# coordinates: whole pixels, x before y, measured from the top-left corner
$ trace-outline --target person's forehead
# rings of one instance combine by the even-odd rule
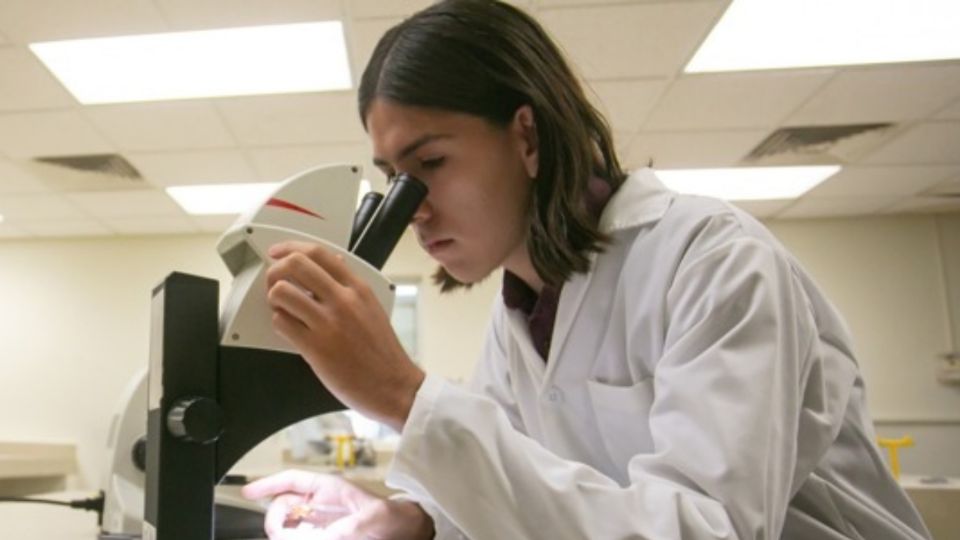
[[[399,160],[405,157],[416,148],[439,141],[449,141],[469,135],[476,126],[471,126],[470,117],[464,114],[442,110],[388,103],[373,103],[367,117],[367,127],[373,146],[375,162],[381,163]]]

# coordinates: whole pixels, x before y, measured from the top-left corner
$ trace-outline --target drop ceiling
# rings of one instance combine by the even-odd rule
[[[28,42],[337,19],[344,20],[354,82],[379,36],[404,16],[430,3],[421,0],[2,0],[0,8],[0,150],[0,238],[220,232],[234,220],[231,216],[198,217],[185,214],[163,191],[164,186],[197,183],[278,181],[297,171],[326,162],[362,163],[375,187],[383,186],[384,178],[371,166],[369,145],[355,113],[355,91],[241,97],[111,105],[81,106],[27,49]],[[625,164],[632,169],[652,162],[659,168],[720,167],[743,165],[745,156],[773,132],[786,127],[889,123],[893,126],[847,149],[841,156],[843,170],[796,201],[755,201],[741,205],[762,219],[799,219],[903,213],[960,211],[960,61],[689,75],[681,71],[722,14],[730,0],[614,1],[562,0],[523,0],[515,2],[536,15],[567,52],[600,108],[608,114]],[[141,181],[73,183],[52,167],[34,163],[36,157],[119,153],[140,172]]]

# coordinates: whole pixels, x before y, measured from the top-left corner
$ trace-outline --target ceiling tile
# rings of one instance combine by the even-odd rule
[[[355,92],[333,92],[327,93],[292,94],[281,96],[265,96],[223,99],[216,103],[229,126],[241,143],[249,145],[265,145],[317,144],[364,141],[366,137],[358,117]]]
[[[199,226],[202,232],[221,234],[233,225],[239,216],[237,215],[211,215],[209,216],[190,216],[190,219]]]
[[[757,200],[755,201],[731,201],[731,203],[747,212],[757,219],[768,219],[773,217],[794,203],[794,200]]]
[[[393,0],[386,2],[379,0],[352,0],[349,2],[350,14],[355,18],[366,18],[401,17],[410,15],[432,4],[431,0]]]
[[[49,192],[49,190],[40,179],[19,163],[0,158],[0,195],[19,194],[32,194]]]
[[[922,192],[953,176],[960,174],[960,166],[847,166],[838,173],[812,189],[807,195],[816,198],[871,196],[884,196],[888,195],[907,196]]]
[[[538,18],[567,53],[579,72],[589,79],[671,76],[679,72],[719,16],[723,6],[717,2],[671,2],[667,3],[545,9],[538,13]]]
[[[736,165],[741,159],[767,135],[767,131],[741,131],[691,132],[640,132],[627,147],[623,161],[629,167],[645,166],[652,158],[657,168],[714,167],[724,167]]]
[[[157,102],[96,106],[85,108],[86,114],[102,133],[122,150],[132,151],[177,150],[230,147],[235,145],[235,141],[210,101],[204,100]]]
[[[260,179],[240,150],[210,150],[208,151],[148,153],[130,153],[125,156],[149,183],[159,186],[194,184],[252,182]]]
[[[891,206],[884,209],[883,213],[947,213],[960,212],[960,197],[911,197],[902,200]]]
[[[162,234],[179,234],[200,232],[200,227],[187,216],[155,216],[138,218],[134,217],[126,218],[103,218],[102,221],[110,228],[118,234],[131,235]]]
[[[41,41],[161,32],[167,29],[163,18],[151,0],[85,0],[81,2],[74,0],[5,0],[0,3],[0,30],[14,42],[22,44]]]
[[[632,133],[638,131],[668,85],[668,80],[634,80],[632,81],[604,81],[588,82],[585,89],[592,102],[600,109],[614,130]]]
[[[63,196],[56,194],[36,194],[32,195],[21,195],[0,197],[0,214],[4,215],[5,219],[12,221],[35,220],[49,220],[82,218],[86,217],[82,211]]]
[[[784,118],[810,96],[829,79],[833,70],[795,70],[790,71],[689,75],[681,77],[674,82],[651,114],[644,128],[649,130],[694,129],[769,128],[779,125]]]
[[[777,219],[814,218],[863,215],[873,214],[893,204],[901,198],[895,195],[875,196],[838,197],[824,198],[805,196],[790,207],[777,215]]]
[[[51,111],[0,115],[0,152],[14,158],[27,158],[39,156],[63,156],[102,153],[109,153],[115,150],[93,127],[80,113],[63,111]]]
[[[919,66],[904,65],[875,68],[844,69],[787,120],[787,125],[812,125],[887,122],[897,122],[924,118],[960,95],[960,64]]]
[[[79,219],[73,220],[30,221],[19,224],[21,229],[34,236],[51,237],[105,236],[113,234],[111,230],[96,220],[94,219]]]
[[[343,14],[338,0],[205,0],[199,2],[195,0],[154,0],[173,30],[191,30],[265,25],[343,19]]]
[[[2,47],[0,51],[0,73],[4,73],[0,80],[0,111],[9,111],[29,109],[62,108],[73,106],[77,103],[60,84],[27,49],[16,47]]]
[[[953,103],[949,105],[937,113],[935,117],[938,119],[953,119],[960,120],[960,100],[958,100]]]
[[[379,39],[389,29],[402,20],[398,18],[384,19],[354,20],[350,25],[347,32],[348,52],[351,59],[352,76],[355,87],[358,87],[362,74]]]
[[[863,162],[867,164],[960,164],[960,122],[930,122],[919,124],[907,130],[899,136],[869,155]]]
[[[296,173],[325,164],[343,163],[360,165],[363,169],[365,178],[377,175],[383,176],[371,163],[372,158],[370,148],[365,144],[350,144],[346,145],[328,145],[306,146],[254,149],[248,150],[256,170],[265,181],[280,181]]]
[[[90,214],[99,217],[175,216],[184,216],[183,210],[163,191],[155,190],[156,191],[68,193],[65,196],[81,208]]]

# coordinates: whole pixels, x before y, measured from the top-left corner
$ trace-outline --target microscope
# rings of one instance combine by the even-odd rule
[[[398,175],[385,196],[368,192],[355,212],[361,172],[359,166],[339,165],[311,169],[285,180],[264,203],[242,215],[220,239],[216,248],[234,279],[220,312],[218,281],[176,272],[169,275],[152,291],[149,374],[146,384],[146,437],[132,451],[145,470],[142,523],[142,540],[211,540],[215,538],[246,538],[221,533],[230,525],[214,503],[214,488],[245,453],[279,430],[301,420],[345,408],[318,380],[292,346],[272,330],[265,275],[270,263],[268,249],[279,242],[295,240],[313,243],[341,256],[348,267],[369,286],[386,312],[392,310],[394,286],[380,271],[428,191],[423,183],[408,175]],[[124,521],[111,518],[111,511],[123,513],[121,501],[107,493],[105,524]],[[121,538],[105,530],[102,539]],[[124,464],[123,447],[116,451]]]

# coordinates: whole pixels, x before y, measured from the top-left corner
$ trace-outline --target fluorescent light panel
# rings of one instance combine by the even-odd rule
[[[416,298],[418,291],[418,287],[415,285],[400,284],[395,286],[395,295],[399,298]]]
[[[194,215],[211,215],[240,214],[265,201],[270,194],[278,187],[280,183],[241,183],[239,184],[218,184],[175,186],[167,187],[165,191],[188,213]]]
[[[944,60],[960,58],[960,24],[960,2],[952,0],[734,0],[685,69],[686,72],[711,72]]]
[[[111,103],[349,89],[351,80],[342,26],[339,21],[294,24],[33,43],[30,48],[81,104]]]
[[[839,171],[841,166],[798,166],[796,167],[756,167],[713,169],[692,169],[658,170],[656,174],[666,186],[673,190],[684,193],[709,196],[734,201],[791,199],[797,198]]]

